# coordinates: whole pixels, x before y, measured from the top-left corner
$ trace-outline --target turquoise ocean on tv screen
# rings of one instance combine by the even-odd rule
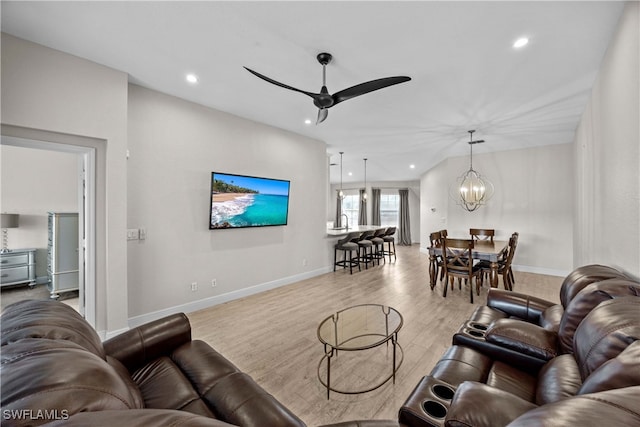
[[[240,200],[225,202],[212,212],[212,223],[221,223],[226,221],[233,227],[261,226],[272,225],[284,225],[287,221],[288,197],[283,195],[255,194],[242,197]]]

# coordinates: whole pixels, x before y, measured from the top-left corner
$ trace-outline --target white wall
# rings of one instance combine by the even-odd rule
[[[640,58],[640,3],[628,2],[615,35],[602,63],[591,97],[576,133],[574,148],[576,167],[576,215],[574,239],[575,265],[597,263],[613,265],[635,276],[640,276],[640,118]]]
[[[19,213],[19,229],[9,229],[9,248],[36,248],[36,275],[40,283],[47,279],[47,257],[48,235],[47,212],[53,211],[62,212],[78,212],[78,156],[74,154],[10,146],[0,145],[0,212]]]
[[[127,74],[92,62],[7,35],[2,33],[1,66],[1,101],[3,134],[6,124],[26,131],[33,130],[55,133],[63,138],[65,134],[102,140],[103,159],[98,159],[98,164],[107,166],[99,171],[103,178],[97,191],[99,197],[96,203],[97,220],[96,311],[96,328],[101,332],[118,330],[127,326],[126,231],[126,204],[127,182],[126,170],[127,112]]]
[[[327,182],[326,148],[324,143],[224,113],[137,86],[129,85],[129,99],[128,220],[128,228],[146,228],[147,240],[128,242],[129,315],[135,324],[146,320],[151,313],[194,309],[325,272],[330,262],[325,240],[326,231],[325,222]],[[208,230],[211,171],[291,180],[288,226],[218,230]],[[191,292],[191,282],[198,282],[198,292]],[[211,279],[217,279],[217,287],[211,287]]]
[[[560,275],[565,275],[573,269],[573,149],[570,143],[535,148],[505,151],[485,154],[474,154],[474,168],[494,184],[495,194],[488,204],[473,212],[468,212],[459,206],[449,197],[448,190],[451,183],[469,167],[469,156],[452,158],[442,162],[424,175],[421,181],[421,247],[426,249],[429,245],[429,233],[446,227],[450,236],[466,236],[470,228],[494,228],[499,239],[506,240],[514,232],[519,232],[520,238],[513,266],[521,270]]]

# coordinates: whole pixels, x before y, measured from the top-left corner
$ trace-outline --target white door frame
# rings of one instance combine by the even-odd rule
[[[96,148],[89,146],[77,145],[78,137],[72,136],[74,144],[67,144],[59,141],[65,139],[64,135],[57,135],[56,142],[44,140],[40,140],[4,135],[4,126],[0,144],[4,145],[77,154],[79,166],[78,187],[79,211],[85,215],[79,215],[79,223],[84,232],[80,234],[79,248],[85,248],[79,251],[79,270],[80,277],[84,278],[84,286],[79,286],[79,311],[92,326],[96,327],[96,160]]]

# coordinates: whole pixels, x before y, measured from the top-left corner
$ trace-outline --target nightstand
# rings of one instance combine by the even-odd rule
[[[4,253],[0,253],[0,286],[6,286],[20,284],[24,283],[34,287],[36,283],[35,276],[35,249],[16,249]]]

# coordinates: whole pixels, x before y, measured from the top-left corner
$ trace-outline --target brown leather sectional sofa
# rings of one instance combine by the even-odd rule
[[[405,426],[568,426],[623,426],[640,425],[640,284],[614,269],[605,266],[593,265],[579,268],[567,277],[561,287],[561,305],[521,294],[490,289],[487,306],[479,306],[454,336],[453,343],[429,374],[421,380],[399,411],[399,422]]]
[[[123,427],[128,426],[200,426],[305,427],[304,423],[247,375],[203,341],[192,340],[190,325],[185,315],[177,314],[143,325],[102,343],[94,329],[72,308],[56,301],[23,301],[10,306],[2,313],[1,360],[0,366],[2,426],[46,425]],[[333,427],[398,427],[395,421],[355,421],[338,424]]]
[[[640,283],[609,267],[594,265],[578,268],[561,284],[561,305],[509,291],[489,290],[487,306],[480,306],[453,337],[453,343],[433,369],[418,384],[399,411],[398,420],[369,420],[344,422],[325,427],[508,426],[627,426],[640,425]],[[1,315],[1,422],[3,426],[193,426],[304,427],[305,423],[205,342],[191,339],[191,328],[185,315],[177,314],[143,325],[102,343],[93,328],[73,309],[57,301],[24,301],[9,306]]]

